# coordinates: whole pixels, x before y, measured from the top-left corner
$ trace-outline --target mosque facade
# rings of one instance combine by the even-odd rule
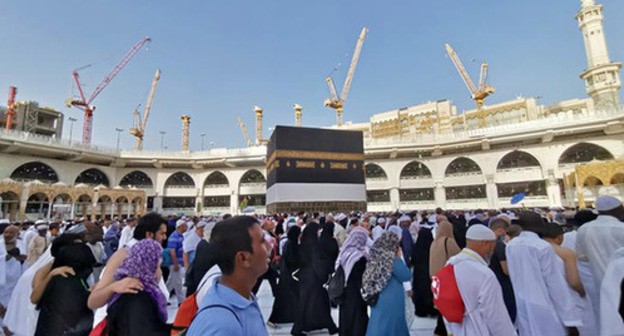
[[[621,64],[609,59],[602,21],[602,7],[591,0],[583,0],[576,16],[584,41],[589,67],[580,74],[589,97],[564,101],[548,106],[540,105],[535,98],[522,98],[459,113],[449,100],[436,101],[373,115],[367,123],[344,125],[344,129],[363,131],[368,211],[420,210],[437,208],[454,209],[575,206],[580,203],[591,202],[600,194],[610,194],[624,200],[624,114],[619,98]],[[266,203],[266,145],[235,149],[219,148],[196,152],[131,151],[111,149],[16,131],[0,131],[0,192],[2,217],[22,218],[89,216],[126,216],[154,210],[166,213],[215,213],[264,212]],[[592,175],[590,168],[578,173],[579,164],[589,167],[612,167]],[[512,205],[512,198],[519,193],[526,195],[522,201]],[[573,180],[571,176],[582,176],[584,181]]]

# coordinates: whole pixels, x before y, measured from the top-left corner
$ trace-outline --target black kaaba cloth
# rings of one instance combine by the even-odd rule
[[[267,208],[268,212],[315,211],[348,211],[366,209],[366,194],[364,168],[363,134],[359,131],[307,128],[297,127],[277,126],[270,139],[267,151]]]

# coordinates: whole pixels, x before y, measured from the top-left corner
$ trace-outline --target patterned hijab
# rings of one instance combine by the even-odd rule
[[[356,227],[350,233],[342,246],[337,260],[340,266],[342,266],[345,274],[345,285],[348,280],[350,274],[355,264],[363,257],[368,259],[368,254],[366,249],[368,238],[368,231],[365,229],[360,227]]]
[[[118,281],[127,277],[137,278],[142,282],[145,292],[149,294],[156,304],[162,321],[167,321],[167,301],[164,295],[159,288],[157,278],[157,273],[162,253],[162,248],[159,243],[151,239],[143,239],[131,247],[128,253],[128,257],[124,260],[114,275],[114,280]],[[115,294],[109,302],[109,306],[113,304],[121,295]]]
[[[362,286],[362,295],[365,301],[369,299],[382,291],[389,281],[392,275],[393,267],[393,262],[399,243],[399,239],[394,233],[384,232],[381,237],[375,241],[370,251],[369,257],[363,277]]]

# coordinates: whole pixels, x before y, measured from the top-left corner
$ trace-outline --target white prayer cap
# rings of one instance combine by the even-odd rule
[[[381,217],[377,219],[377,223],[380,224],[384,224],[386,223],[386,219],[385,217]]]
[[[374,226],[374,224],[375,226],[377,222],[377,218],[375,216],[371,216],[370,218],[369,216],[369,224]]]
[[[398,223],[405,222],[410,222],[411,224],[411,220],[412,221],[410,217],[406,215],[403,215],[399,218]]]
[[[474,224],[467,229],[466,235],[466,239],[478,241],[495,241],[496,237],[495,233],[484,225],[480,224]]]
[[[186,225],[187,224],[186,220],[182,219],[179,219],[176,223],[176,228],[178,228],[183,225]]]
[[[609,211],[614,209],[620,206],[622,206],[622,202],[616,198],[612,196],[606,195],[601,195],[596,199],[595,206],[596,210],[601,211],[599,212]]]
[[[35,221],[34,225],[36,226],[42,224],[46,224],[48,223],[44,220],[40,219],[36,221]]]
[[[0,225],[10,225],[10,223],[9,219],[0,219]]]
[[[49,225],[45,224],[41,224],[43,225],[39,225],[35,228],[39,231],[43,230],[47,230],[49,229]]]
[[[339,222],[347,218],[347,215],[343,213],[339,213],[335,218],[336,221]]]
[[[403,233],[401,229],[397,225],[393,225],[389,227],[388,230],[390,232],[397,236],[399,239],[400,241],[402,238],[402,233]]]

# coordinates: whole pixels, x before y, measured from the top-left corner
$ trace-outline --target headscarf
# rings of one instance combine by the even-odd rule
[[[210,241],[211,233],[216,224],[216,222],[214,221],[210,221],[204,226],[203,235],[203,239],[207,240],[205,241]]]
[[[368,230],[356,226],[350,233],[342,246],[337,260],[339,265],[342,266],[345,274],[345,285],[355,264],[363,257],[368,259],[368,254],[366,249],[368,238]]]
[[[403,232],[401,228],[397,225],[392,225],[386,230],[391,233],[392,233],[397,236],[400,241],[402,238]]]
[[[415,222],[412,222],[409,228],[410,235],[411,235],[413,242],[415,242],[417,241],[418,235],[420,228],[420,223],[417,221],[413,221]]]
[[[362,284],[362,298],[366,301],[381,292],[385,287],[391,278],[393,269],[393,263],[399,243],[399,239],[396,235],[389,232],[384,232],[374,243],[370,251],[369,257],[363,277]]]
[[[301,228],[295,225],[289,228],[287,234],[287,241],[285,249],[287,252],[284,254],[288,255],[291,260],[299,260],[300,255],[299,244],[298,240],[301,233]]]
[[[448,259],[461,251],[454,238],[453,229],[453,225],[447,221],[439,222],[436,232],[436,237],[431,246],[430,251],[430,276],[432,276],[440,270],[446,263]]]
[[[311,266],[314,260],[317,253],[318,241],[318,236],[319,224],[312,222],[307,224],[305,228],[302,233],[300,243],[300,248],[302,263],[305,266]]]
[[[143,285],[144,291],[149,294],[156,304],[162,321],[167,321],[167,300],[159,288],[157,278],[157,272],[162,252],[162,248],[159,243],[151,239],[143,239],[131,247],[128,253],[128,257],[124,260],[113,277],[115,281],[130,277],[139,279]],[[116,293],[111,299],[108,304],[110,306],[121,296]]]

